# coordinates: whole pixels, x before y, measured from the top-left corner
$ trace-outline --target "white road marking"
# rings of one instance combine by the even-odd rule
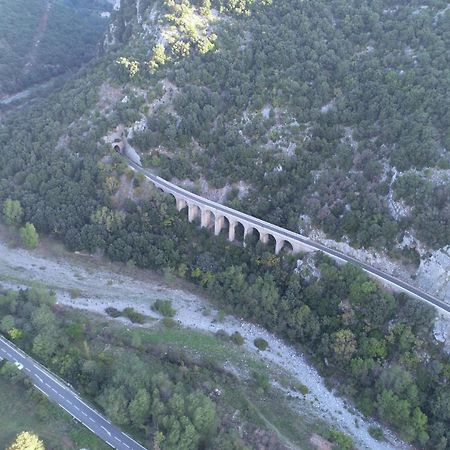
[[[73,396],[83,405],[104,421],[110,425],[112,423],[88,405],[68,386],[61,383],[53,374],[42,367],[28,355],[21,350],[10,344],[9,341],[0,336],[0,342],[8,347],[13,353],[13,355],[4,349],[0,348],[1,351],[17,362],[16,357],[12,356],[17,354],[25,361],[31,361],[34,368],[45,376],[44,379],[35,373],[34,377],[44,384],[55,393],[64,398],[62,394],[55,390],[51,385],[44,381],[45,378],[49,379],[56,384],[65,390],[69,391],[71,396]],[[58,403],[59,406],[75,419],[79,420],[74,414],[68,411],[62,404]],[[126,434],[121,432],[122,435],[127,438],[141,448],[144,449],[140,444],[135,441]],[[49,396],[42,388],[37,385],[34,385],[41,393],[47,397]],[[129,449],[131,448],[130,446],[115,436],[114,437],[115,439]],[[74,405],[70,400],[65,400],[78,411],[80,411],[79,406]],[[91,422],[96,423],[94,419],[86,414],[86,412],[81,411]],[[93,434],[98,434],[93,430],[86,423],[82,422]],[[106,439],[103,440],[113,448],[117,448]],[[101,426],[109,436],[112,436],[110,432],[103,426]],[[29,372],[33,373],[29,368],[24,368]]]
[[[111,435],[111,433],[103,426],[100,427],[105,430],[108,434],[110,437]]]
[[[62,388],[66,390],[69,388],[63,384],[55,377],[52,374],[45,370],[35,363],[33,363],[33,366],[42,373],[48,378],[49,378],[55,383]]]
[[[44,395],[47,397],[48,397],[48,394],[42,390],[39,386],[34,385],[36,388],[37,389]]]

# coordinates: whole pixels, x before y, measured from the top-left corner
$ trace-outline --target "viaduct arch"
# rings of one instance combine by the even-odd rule
[[[226,222],[228,222],[228,240],[231,242],[236,240],[236,229],[239,224],[243,227],[243,240],[255,230],[258,232],[260,243],[267,244],[271,235],[275,242],[275,253],[279,254],[287,242],[289,243],[293,253],[317,251],[318,250],[294,238],[290,238],[281,233],[282,227],[278,233],[275,225],[273,225],[222,205],[211,201],[176,186],[158,177],[150,178],[156,186],[163,191],[170,194],[175,198],[177,210],[180,211],[187,208],[189,223],[199,218],[201,227],[214,229],[214,234],[218,236],[226,226]]]
[[[128,165],[136,171],[143,173],[157,188],[173,196],[178,210],[188,209],[188,220],[192,222],[195,218],[200,218],[201,227],[214,227],[214,232],[217,236],[225,226],[225,220],[229,222],[228,239],[233,242],[237,225],[241,224],[244,230],[244,238],[254,230],[258,230],[259,240],[267,244],[271,235],[275,241],[275,253],[278,254],[286,244],[292,248],[292,253],[321,251],[339,263],[351,263],[359,267],[368,274],[393,290],[403,292],[428,303],[446,313],[450,313],[450,305],[444,301],[394,276],[343,253],[319,243],[299,234],[246,214],[197,195],[179,187],[153,174],[128,158]]]

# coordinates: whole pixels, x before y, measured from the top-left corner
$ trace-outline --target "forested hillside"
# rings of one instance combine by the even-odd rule
[[[85,0],[0,0],[0,98],[6,94],[16,92],[36,83],[43,82],[53,76],[58,75],[91,59],[97,52],[97,46],[102,36],[106,21],[100,17],[100,12],[109,10],[110,6],[106,0],[89,1]]]
[[[270,249],[249,241],[245,250],[191,226],[168,199],[151,192],[143,179],[131,171],[103,140],[121,124],[128,128],[129,142],[142,153],[143,162],[167,177],[195,180],[204,179],[213,187],[230,187],[226,201],[235,207],[291,229],[318,227],[337,240],[348,236],[353,246],[393,249],[408,230],[430,250],[450,243],[450,191],[449,174],[450,10],[444,1],[417,2],[312,0],[248,1],[122,1],[121,9],[113,13],[105,42],[105,54],[63,89],[42,102],[9,114],[0,126],[0,205],[9,199],[19,202],[17,226],[33,223],[39,233],[56,235],[72,250],[99,251],[111,259],[176,274],[199,285],[220,304],[273,330],[294,344],[305,347],[324,374],[366,414],[374,415],[397,431],[403,439],[429,449],[450,449],[450,360],[433,336],[434,312],[427,307],[402,296],[388,294],[352,267],[337,267],[323,259],[297,261],[289,255],[274,256]]]
[[[90,73],[41,105],[11,117],[1,128],[0,192],[3,209],[3,220],[8,219],[5,200],[9,197],[20,202],[15,224],[34,223],[39,233],[50,233],[61,238],[71,250],[101,251],[113,260],[179,275],[204,288],[210,297],[228,311],[262,324],[296,345],[301,345],[332,384],[351,398],[364,414],[374,415],[397,431],[403,439],[429,449],[449,449],[450,412],[448,408],[450,359],[433,336],[434,311],[429,307],[410,299],[385,293],[364,275],[351,266],[337,267],[324,258],[311,261],[303,257],[300,271],[296,257],[284,254],[276,257],[268,247],[249,241],[246,249],[230,244],[224,235],[214,239],[208,231],[199,229],[176,211],[174,203],[162,194],[148,192],[143,179],[126,168],[126,164],[108,147],[96,145],[100,137],[116,122],[120,109],[107,120],[100,119],[95,109],[102,71]],[[118,197],[119,180],[129,183],[131,198]],[[84,110],[90,121],[77,120]],[[8,131],[17,130],[13,143]],[[65,146],[63,150],[60,135],[63,128]],[[29,127],[19,127],[25,121]]]
[[[450,71],[450,12],[445,1],[405,2],[383,1],[310,1],[284,0],[244,2],[182,2],[183,7],[173,7],[178,2],[141,2],[137,20],[133,2],[124,1],[114,31],[117,40],[131,43],[119,53],[139,63],[141,70],[130,78],[132,82],[147,89],[159,79],[169,78],[178,90],[173,102],[160,106],[156,115],[149,114],[148,128],[135,136],[133,143],[143,152],[154,156],[146,160],[150,166],[160,165],[167,176],[196,179],[203,175],[214,188],[244,180],[251,186],[250,193],[243,201],[233,203],[258,216],[292,229],[298,229],[300,213],[334,239],[349,237],[352,245],[392,249],[406,230],[412,230],[416,238],[435,249],[450,243],[449,176]],[[162,157],[157,153],[160,146],[166,149]]]

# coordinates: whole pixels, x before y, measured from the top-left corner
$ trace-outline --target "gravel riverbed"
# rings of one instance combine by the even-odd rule
[[[41,282],[55,290],[58,303],[81,309],[103,314],[106,307],[110,306],[120,309],[131,307],[148,316],[159,317],[150,307],[156,299],[170,299],[177,312],[175,318],[184,327],[214,333],[221,328],[230,334],[238,330],[246,340],[245,346],[246,351],[262,359],[266,364],[280,367],[300,382],[308,387],[312,408],[317,416],[328,421],[353,437],[358,449],[386,450],[391,449],[406,449],[410,447],[398,440],[389,432],[385,432],[389,442],[379,443],[368,434],[368,426],[377,424],[366,420],[358,414],[353,414],[345,407],[344,400],[326,388],[322,378],[300,353],[263,328],[231,316],[227,316],[219,323],[215,321],[218,311],[206,298],[188,289],[173,286],[177,282],[169,283],[149,271],[135,270],[131,273],[123,274],[120,265],[112,264],[97,258],[60,252],[60,256],[42,251],[29,252],[23,249],[12,249],[0,240],[0,283],[6,287],[20,287],[35,281]],[[253,345],[253,340],[260,336],[269,342],[269,349],[260,353]],[[304,401],[299,394],[297,408]],[[277,384],[277,380],[272,380],[273,384]],[[294,398],[292,406],[296,407]],[[75,299],[74,292],[78,295]]]

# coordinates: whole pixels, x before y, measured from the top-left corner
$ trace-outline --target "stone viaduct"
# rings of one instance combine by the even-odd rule
[[[273,238],[275,245],[275,253],[279,254],[283,247],[287,246],[295,253],[302,252],[315,251],[316,250],[294,239],[287,238],[274,230],[274,226],[263,222],[255,223],[255,218],[246,215],[220,205],[220,208],[209,204],[205,205],[203,198],[202,201],[197,200],[190,195],[182,195],[178,192],[174,192],[166,188],[162,188],[163,191],[171,194],[175,197],[177,209],[180,211],[187,207],[188,211],[188,219],[191,223],[195,218],[200,218],[200,226],[206,228],[214,228],[214,234],[219,235],[223,228],[227,226],[228,230],[228,241],[234,241],[236,236],[236,228],[240,225],[243,229],[244,246],[246,237],[257,232],[260,241],[264,244],[269,243],[269,239]]]
[[[241,227],[244,243],[245,246],[245,238],[251,234],[257,234],[259,239],[263,244],[267,244],[272,239],[275,247],[275,253],[278,255],[283,248],[294,253],[318,251],[318,249],[301,240],[299,235],[267,222],[199,196],[161,178],[152,174],[148,171],[144,171],[146,177],[152,181],[155,186],[164,192],[172,195],[175,199],[178,211],[187,208],[188,214],[188,220],[191,222],[198,218],[200,222],[201,227],[214,229],[214,234],[219,235],[224,228],[228,228],[228,237],[229,241],[235,241],[237,228]],[[142,167],[130,160],[129,165],[139,171],[143,171]]]
[[[276,255],[285,247],[294,253],[321,251],[339,263],[351,263],[359,267],[371,277],[376,279],[389,288],[395,291],[399,291],[415,297],[432,305],[445,313],[450,313],[450,304],[396,277],[353,257],[314,241],[304,236],[212,201],[185,190],[153,174],[134,161],[128,158],[128,165],[136,171],[140,172],[158,188],[164,192],[170,194],[175,198],[177,209],[180,211],[187,208],[189,222],[199,218],[201,227],[213,228],[215,235],[219,235],[224,228],[228,226],[228,240],[235,241],[237,227],[241,228],[245,244],[245,237],[257,233],[261,242],[267,244],[271,239],[274,243]]]

